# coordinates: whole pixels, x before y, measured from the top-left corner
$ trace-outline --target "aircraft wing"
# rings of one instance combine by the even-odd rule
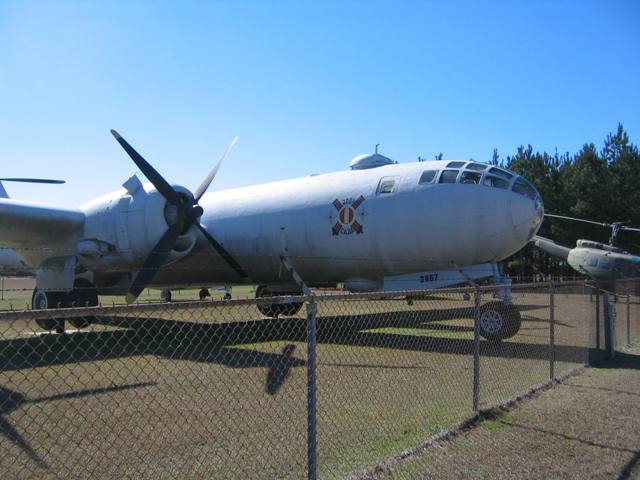
[[[58,244],[76,240],[82,234],[85,218],[84,213],[79,210],[40,204],[31,202],[0,198],[0,246],[14,248],[41,246],[45,247],[52,244]]]
[[[559,258],[563,260],[567,260],[571,248],[565,246],[557,243],[552,240],[536,235],[533,240],[534,245],[544,251],[551,255]]]

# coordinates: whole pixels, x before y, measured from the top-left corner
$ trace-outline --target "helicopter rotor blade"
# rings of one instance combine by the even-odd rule
[[[572,217],[545,213],[545,216],[548,217],[556,218],[581,222],[598,225],[604,227],[608,228],[612,227],[612,224],[607,223],[603,222],[599,222],[583,219]]]

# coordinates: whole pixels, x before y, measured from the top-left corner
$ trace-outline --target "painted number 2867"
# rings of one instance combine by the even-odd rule
[[[437,280],[438,276],[437,272],[432,274],[428,274],[422,275],[420,277],[420,283],[422,283],[433,282]]]

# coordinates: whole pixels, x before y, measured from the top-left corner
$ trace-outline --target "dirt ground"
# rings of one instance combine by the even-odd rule
[[[603,362],[563,381],[560,385],[524,402],[508,412],[499,412],[448,442],[429,448],[394,471],[377,478],[435,478],[444,479],[463,478],[520,479],[524,478],[609,479],[640,479],[640,343],[617,353],[616,360]]]

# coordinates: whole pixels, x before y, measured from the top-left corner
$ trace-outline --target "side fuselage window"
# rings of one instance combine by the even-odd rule
[[[422,173],[422,174],[419,181],[419,184],[430,184],[434,183],[438,172],[437,170],[427,170]]]
[[[396,180],[393,178],[384,178],[380,181],[377,192],[379,194],[388,194],[393,193],[393,192],[395,188]]]
[[[481,174],[482,173],[470,171],[464,171],[461,176],[460,183],[465,184],[480,184]]]
[[[439,183],[455,183],[459,172],[458,170],[443,170],[440,176]]]

